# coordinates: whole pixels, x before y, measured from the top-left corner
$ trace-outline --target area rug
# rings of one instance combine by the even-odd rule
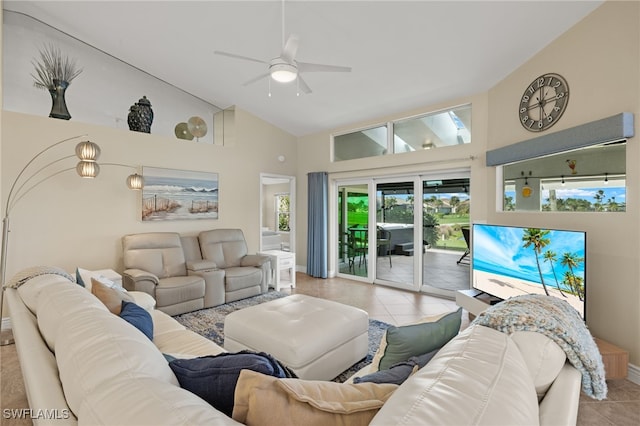
[[[224,345],[224,317],[234,311],[287,296],[287,293],[275,291],[270,291],[264,294],[213,307],[175,316],[174,318],[187,328],[211,340],[220,346]],[[375,320],[369,319],[369,347],[367,356],[362,360],[351,367],[333,380],[337,382],[344,382],[356,372],[365,366],[370,364],[377,349],[384,333],[391,324]]]

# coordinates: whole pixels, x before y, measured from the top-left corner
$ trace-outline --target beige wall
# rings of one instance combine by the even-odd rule
[[[447,103],[426,106],[422,108],[408,111],[355,124],[329,132],[324,132],[299,138],[298,147],[298,169],[297,214],[299,218],[296,233],[298,239],[297,250],[298,265],[306,265],[307,209],[307,176],[309,172],[328,171],[330,188],[329,201],[333,205],[337,196],[333,191],[333,183],[339,179],[404,175],[455,169],[470,169],[472,182],[470,194],[473,200],[472,218],[476,211],[484,212],[486,208],[485,201],[485,187],[473,186],[473,181],[485,181],[484,157],[486,149],[487,97],[485,93],[467,98],[457,99]],[[381,124],[391,121],[436,111],[468,103],[472,104],[472,143],[444,148],[338,162],[331,162],[330,142],[332,133],[339,133]],[[335,260],[335,248],[330,243],[329,265],[330,273],[334,273],[336,267]],[[330,227],[335,225],[335,218],[330,216]]]
[[[85,182],[70,173],[52,179],[25,198],[12,213],[8,276],[23,267],[42,263],[59,265],[71,270],[78,266],[89,268],[120,267],[119,237],[125,233],[164,230],[195,233],[201,229],[238,226],[245,229],[251,250],[257,250],[259,226],[259,172],[297,176],[297,264],[306,265],[307,172],[327,170],[332,178],[471,167],[472,220],[484,220],[494,223],[582,229],[588,231],[588,324],[594,334],[630,350],[632,364],[640,365],[640,264],[639,169],[640,151],[635,137],[629,141],[627,154],[628,196],[626,213],[563,214],[559,213],[500,213],[496,211],[495,169],[484,167],[485,150],[508,145],[534,136],[522,128],[517,120],[516,108],[523,90],[532,79],[546,72],[556,72],[568,79],[571,95],[567,111],[549,133],[625,111],[633,112],[640,121],[640,24],[640,5],[636,2],[608,2],[486,93],[349,126],[348,130],[469,102],[473,103],[473,142],[470,146],[338,163],[330,163],[329,131],[299,138],[297,149],[293,137],[241,110],[236,110],[237,145],[230,147],[203,146],[151,135],[0,111],[2,121],[0,179],[3,200],[19,167],[40,149],[58,139],[86,132],[103,147],[103,161],[160,167],[220,172],[220,219],[216,221],[142,223],[139,219],[139,195],[128,191],[123,183],[129,171],[121,168],[104,167],[98,179]],[[279,163],[276,157],[281,154],[296,160]]]
[[[627,213],[499,213],[496,208],[496,168],[485,166],[485,151],[509,145],[538,135],[527,131],[519,124],[517,110],[523,90],[535,77],[548,72],[559,73],[567,79],[571,93],[567,110],[562,118],[547,134],[626,111],[634,113],[637,124],[640,119],[640,3],[609,1],[486,93],[395,115],[300,138],[298,154],[298,240],[298,264],[306,264],[306,259],[307,173],[313,171],[329,171],[330,178],[380,175],[463,167],[471,167],[472,220],[511,225],[550,227],[585,230],[588,234],[588,285],[587,323],[593,334],[629,350],[631,364],[640,365],[640,219],[638,200],[640,196],[640,151],[636,138],[630,139],[627,150]],[[473,142],[468,146],[334,163],[330,162],[330,133],[339,133],[421,113],[433,111],[467,102],[473,103]],[[446,161],[469,157],[478,157],[472,161]]]
[[[517,107],[524,89],[536,77],[547,72],[555,72],[567,78],[570,90],[569,102],[564,117],[546,134],[623,112],[632,112],[635,116],[637,135],[640,116],[640,4],[636,2],[614,2],[610,0],[489,91],[489,149],[501,147],[536,136],[523,128],[518,122]],[[487,210],[486,219],[494,223],[575,229],[587,231],[587,323],[593,334],[629,350],[631,364],[640,365],[640,260],[639,167],[640,153],[637,136],[630,139],[627,148],[627,211],[623,213],[498,213],[491,207]],[[488,188],[495,183],[495,169],[490,167],[486,183]],[[489,206],[496,204],[496,191],[488,191]]]
[[[4,111],[2,125],[2,200],[6,199],[11,182],[22,167],[35,153],[58,140],[85,133],[102,148],[101,162],[212,172],[219,172],[219,220],[140,222],[141,193],[127,190],[124,179],[133,171],[126,168],[104,165],[98,179],[82,180],[72,171],[53,177],[25,196],[11,213],[10,246],[7,267],[7,277],[26,267],[41,264],[58,265],[72,272],[78,266],[89,269],[112,268],[122,270],[120,238],[123,234],[156,231],[177,231],[183,233],[196,233],[205,229],[233,227],[243,228],[251,252],[257,251],[259,242],[260,172],[293,175],[296,170],[292,162],[281,163],[276,158],[281,154],[294,159],[296,155],[296,138],[237,108],[235,117],[236,129],[235,145],[228,147],[205,144],[99,126]],[[48,153],[44,158],[51,160],[73,153],[75,142],[69,142]],[[75,166],[75,159],[69,159],[67,165]]]

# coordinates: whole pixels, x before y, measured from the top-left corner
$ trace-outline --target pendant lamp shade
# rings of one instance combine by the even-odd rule
[[[143,188],[144,184],[143,177],[140,175],[136,173],[133,174],[128,176],[127,181],[127,185],[129,189],[136,190],[140,190]]]
[[[90,141],[84,141],[77,144],[75,151],[78,158],[83,161],[90,162],[96,162],[101,154],[101,150],[98,145]]]
[[[83,178],[93,178],[97,177],[100,171],[100,167],[97,162],[87,161],[79,161],[76,167],[76,170],[79,176]]]

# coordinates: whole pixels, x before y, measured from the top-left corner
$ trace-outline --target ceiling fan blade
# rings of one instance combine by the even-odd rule
[[[238,59],[246,60],[263,64],[270,64],[267,62],[262,60],[244,56],[239,55],[231,53],[220,51],[214,51],[214,54],[230,57]]]
[[[301,62],[297,62],[298,70],[301,72],[351,72],[353,68],[349,67],[329,65],[309,63]]]
[[[256,82],[270,75],[270,73],[264,73],[243,83],[243,86],[246,86]]]
[[[283,48],[281,56],[282,59],[291,64],[292,64],[295,59],[299,43],[299,37],[294,34],[290,34]]]
[[[297,78],[298,80],[298,86],[303,93],[308,94],[312,93],[312,91],[310,88],[299,73],[298,74]]]

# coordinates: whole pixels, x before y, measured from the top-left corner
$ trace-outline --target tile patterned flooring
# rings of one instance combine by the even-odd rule
[[[288,292],[315,296],[359,307],[367,311],[371,318],[397,325],[405,324],[425,316],[435,315],[457,309],[453,301],[376,285],[367,284],[339,278],[333,278],[324,280],[311,278],[305,274],[297,273],[297,288],[282,290]],[[605,425],[628,426],[636,426],[640,424],[640,386],[626,380],[609,380],[609,397],[603,401],[597,401],[581,394],[577,426],[600,426]],[[14,345],[0,347],[1,409],[10,408],[28,408],[26,394]],[[20,426],[31,424],[28,420],[5,419],[0,414],[0,424]],[[466,327],[469,323],[465,313],[462,326]]]

